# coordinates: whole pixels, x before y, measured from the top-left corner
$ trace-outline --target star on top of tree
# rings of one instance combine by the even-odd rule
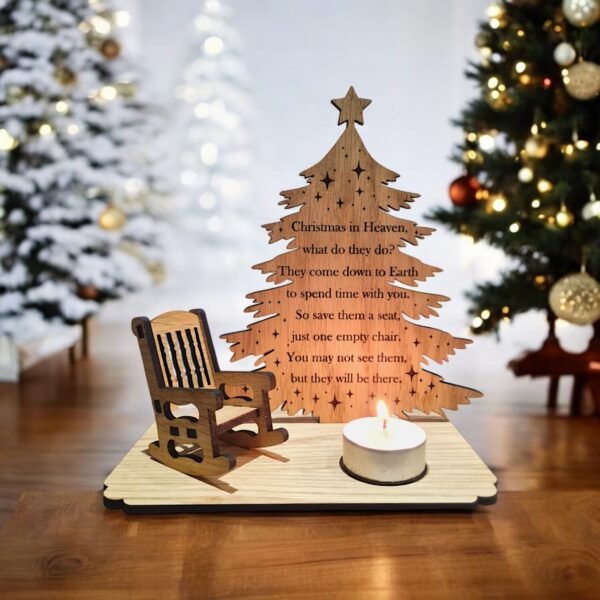
[[[351,85],[345,97],[342,98],[332,99],[332,103],[340,112],[338,123],[339,126],[345,122],[351,124],[355,122],[362,125],[364,123],[362,114],[365,108],[371,103],[370,99],[359,98],[354,89]]]

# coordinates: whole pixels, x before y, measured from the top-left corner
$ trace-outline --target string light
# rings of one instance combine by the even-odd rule
[[[202,119],[206,118],[210,115],[211,107],[209,103],[202,102],[197,104],[194,109],[194,113],[197,118]]]
[[[532,199],[531,206],[534,208],[539,208],[541,204],[540,200],[538,199],[534,199],[533,201]]]
[[[217,36],[210,36],[205,39],[203,46],[207,54],[215,56],[219,54],[223,49],[224,44],[222,39]]]
[[[18,142],[6,129],[2,128],[0,131],[0,151],[9,151],[13,149],[17,146]]]
[[[502,314],[506,315],[509,314],[510,311],[510,307],[508,306],[503,306],[501,310]]]
[[[110,33],[111,29],[111,25],[109,21],[103,17],[99,15],[95,15],[90,18],[90,23],[97,33],[101,35],[106,35]]]
[[[553,183],[546,179],[540,179],[537,184],[537,188],[540,193],[545,193],[550,192],[553,188]]]
[[[477,140],[477,134],[474,132],[469,132],[466,137],[467,141],[472,142],[478,141]]]
[[[504,196],[498,194],[491,197],[492,202],[491,203],[492,210],[496,212],[503,212],[506,208],[507,202]]]
[[[114,19],[117,26],[122,28],[126,27],[130,24],[131,20],[131,16],[128,11],[123,10],[119,10],[114,13]]]
[[[69,109],[69,105],[66,101],[62,100],[58,100],[55,105],[55,109],[58,113],[62,114],[66,114],[67,113]]]
[[[489,78],[487,82],[488,88],[493,89],[497,87],[499,83],[499,79],[497,77],[493,76]]]
[[[513,222],[509,227],[509,231],[512,233],[517,233],[520,229],[520,223],[516,222]]]
[[[479,143],[478,141],[479,146],[483,151],[488,152],[492,151],[495,147],[495,139],[493,135],[489,134],[484,134],[479,137]]]
[[[210,192],[203,192],[198,199],[198,203],[204,210],[209,210],[215,207],[217,202],[216,198],[214,194]]]
[[[515,71],[520,74],[524,73],[527,67],[526,63],[522,61],[520,61],[515,64]]]
[[[480,328],[483,323],[483,319],[482,321],[481,317],[475,317],[472,321],[472,327],[475,328]]]
[[[212,142],[205,142],[200,149],[200,157],[203,163],[207,165],[213,165],[217,162],[218,158],[219,151],[217,145]]]
[[[491,313],[488,309],[484,309],[480,314],[481,318],[484,320],[490,319]]]
[[[39,135],[44,136],[48,136],[52,134],[53,132],[52,126],[48,123],[44,123],[38,128]]]
[[[573,144],[569,143],[561,146],[561,152],[567,156],[567,157],[571,157],[574,153],[575,148]]]
[[[67,132],[68,134],[73,136],[78,134],[80,129],[78,125],[74,123],[72,123],[67,126]]]
[[[99,96],[106,101],[110,101],[114,100],[117,96],[117,90],[115,86],[111,85],[106,85],[101,88],[99,92]]]
[[[530,167],[526,166],[525,166],[520,169],[518,173],[518,180],[524,183],[529,183],[533,180],[534,176],[534,172],[533,171]]]

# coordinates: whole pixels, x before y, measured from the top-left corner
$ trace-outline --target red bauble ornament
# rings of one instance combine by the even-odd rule
[[[89,284],[84,284],[86,285],[81,285],[78,289],[78,294],[80,298],[88,300],[96,300],[99,294],[99,290],[93,285]]]
[[[480,188],[480,184],[476,177],[467,175],[463,175],[454,180],[449,187],[449,195],[452,202],[455,206],[466,207],[474,205],[476,202],[476,193]]]

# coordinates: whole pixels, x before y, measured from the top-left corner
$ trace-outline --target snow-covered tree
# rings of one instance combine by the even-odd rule
[[[114,10],[110,2],[89,0],[0,0],[0,333],[14,337],[17,341],[42,335],[52,323],[75,323],[96,312],[101,303],[149,283],[160,269],[159,226],[152,213],[153,198],[163,198],[156,156],[150,154],[148,142],[156,127],[156,114],[139,96],[132,64],[122,57],[117,29],[127,21],[127,13]]]
[[[180,103],[180,174],[182,202],[185,222],[196,234],[201,244],[220,253],[226,248],[231,251],[257,237],[248,215],[252,212],[249,201],[251,184],[250,171],[251,154],[247,124],[251,109],[246,72],[241,57],[240,37],[232,21],[232,10],[224,0],[205,0],[194,22],[194,36],[191,48],[191,58],[184,70],[182,81],[176,91]]]

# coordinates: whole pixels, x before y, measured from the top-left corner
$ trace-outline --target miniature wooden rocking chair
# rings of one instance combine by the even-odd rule
[[[214,476],[222,474],[235,467],[236,461],[233,455],[220,452],[219,444],[220,440],[246,448],[266,447],[286,442],[289,433],[282,428],[273,431],[268,393],[275,385],[274,374],[267,372],[224,372],[219,369],[204,311],[197,309],[189,311],[175,311],[164,313],[150,321],[147,317],[134,317],[131,328],[138,339],[155,416],[159,439],[148,446],[149,455],[165,465],[187,474],[197,476]],[[176,416],[171,409],[172,404],[177,406],[192,405],[198,416]],[[226,386],[251,391],[253,396],[226,396]],[[250,422],[257,423],[258,432],[232,430],[236,426]]]

